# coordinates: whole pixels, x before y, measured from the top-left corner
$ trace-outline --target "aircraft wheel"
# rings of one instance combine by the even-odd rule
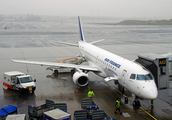
[[[137,102],[135,100],[133,103],[133,106],[136,106],[137,104]]]
[[[71,70],[72,75],[74,72],[75,74],[75,70]]]
[[[19,89],[19,91],[22,95],[23,92],[22,89]]]
[[[139,100],[135,101],[137,102],[137,106],[141,106],[140,103],[140,101]]]
[[[34,91],[36,90],[32,90],[32,94],[34,94]]]
[[[118,85],[118,81],[114,80],[116,81],[114,81],[115,85]]]

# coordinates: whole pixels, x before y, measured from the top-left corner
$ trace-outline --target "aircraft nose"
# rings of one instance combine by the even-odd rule
[[[147,99],[153,100],[157,98],[158,94],[158,93],[157,89],[150,89],[146,92],[147,94]]]

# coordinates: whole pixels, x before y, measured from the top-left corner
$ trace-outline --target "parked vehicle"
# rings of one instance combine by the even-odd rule
[[[17,90],[21,93],[25,91],[31,91],[33,94],[36,88],[36,85],[35,84],[36,80],[33,80],[31,76],[32,75],[28,75],[18,71],[9,71],[11,72],[6,72],[4,73],[3,86],[4,89],[10,89]]]

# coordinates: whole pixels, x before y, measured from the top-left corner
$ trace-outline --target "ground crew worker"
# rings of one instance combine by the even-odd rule
[[[154,104],[152,99],[151,101],[151,106],[153,110],[154,108]]]
[[[92,90],[91,88],[90,91],[88,93],[88,97],[91,98],[94,96],[95,96],[93,91]]]
[[[120,106],[121,104],[119,98],[117,98],[116,103],[116,107],[115,114],[117,114],[117,110],[119,110],[119,113],[122,114],[120,110]]]

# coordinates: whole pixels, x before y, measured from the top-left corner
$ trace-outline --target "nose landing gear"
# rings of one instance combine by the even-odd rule
[[[140,101],[138,100],[134,100],[133,102],[133,106],[137,107],[141,106]]]

